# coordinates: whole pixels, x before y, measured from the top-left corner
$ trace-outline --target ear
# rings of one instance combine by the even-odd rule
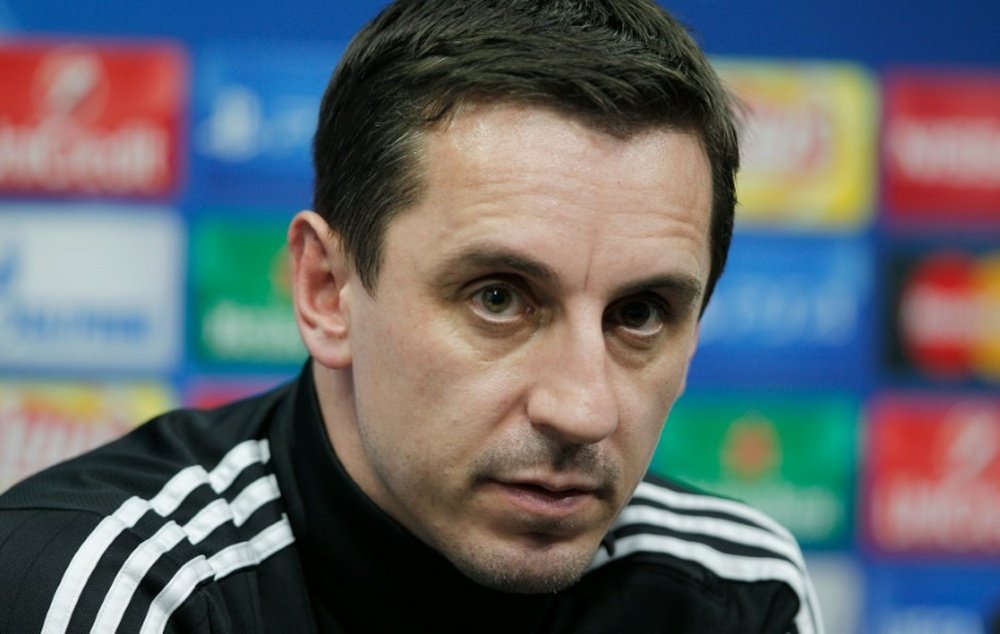
[[[351,268],[342,250],[339,236],[332,232],[324,219],[313,211],[301,211],[293,218],[288,231],[288,242],[293,300],[297,323],[303,342],[313,358],[328,368],[341,369],[350,366],[351,356],[348,333],[350,324],[346,288],[351,276]]]

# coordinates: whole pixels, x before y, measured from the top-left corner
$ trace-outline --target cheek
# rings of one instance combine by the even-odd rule
[[[623,392],[620,402],[622,445],[627,446],[636,467],[644,471],[658,441],[665,422],[673,405],[683,390],[687,367],[687,362],[657,364],[656,368],[649,368],[637,377],[633,375],[628,383],[629,388]]]
[[[379,324],[367,332],[378,332],[365,341],[365,350],[355,358],[356,391],[361,415],[380,437],[381,444],[392,446],[397,453],[414,463],[433,457],[441,470],[441,457],[463,453],[465,444],[482,445],[483,438],[516,400],[517,373],[507,371],[503,364],[484,362],[469,352],[463,341],[446,325],[437,324],[414,313],[411,319]],[[396,421],[389,426],[383,421]]]

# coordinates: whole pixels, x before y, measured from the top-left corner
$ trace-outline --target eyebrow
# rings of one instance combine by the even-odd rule
[[[672,296],[688,309],[693,309],[703,294],[703,284],[695,276],[683,273],[652,276],[638,281],[629,283],[616,289],[615,296],[622,297],[653,291],[665,292]]]
[[[446,257],[437,269],[444,275],[462,269],[502,269],[516,272],[546,284],[556,284],[560,278],[553,268],[539,261],[502,247],[478,244],[468,246]],[[626,297],[652,291],[667,292],[687,307],[694,308],[704,291],[702,282],[695,276],[685,273],[671,273],[656,275],[628,283],[614,289],[613,297]]]
[[[553,268],[537,260],[524,256],[503,248],[485,245],[471,245],[447,257],[437,269],[444,273],[454,271],[461,268],[468,269],[504,269],[516,272],[545,283],[554,283],[558,281],[558,275]]]

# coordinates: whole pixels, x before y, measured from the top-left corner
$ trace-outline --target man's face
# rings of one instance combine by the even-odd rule
[[[668,411],[683,389],[687,368],[696,345],[698,308],[710,267],[708,240],[711,188],[708,161],[699,141],[693,135],[659,129],[622,141],[548,110],[526,106],[472,107],[425,137],[423,166],[426,188],[420,202],[394,219],[387,230],[376,292],[369,296],[352,273],[343,292],[349,330],[354,406],[325,408],[333,445],[352,477],[380,507],[478,583],[510,591],[546,591],[564,587],[582,575],[611,524],[644,474]]]

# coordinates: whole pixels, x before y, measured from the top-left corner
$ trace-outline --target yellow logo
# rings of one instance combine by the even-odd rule
[[[739,222],[829,228],[855,228],[870,220],[873,212],[876,152],[876,83],[864,69],[849,64],[757,62],[717,59],[715,65],[726,83],[746,107],[746,121],[742,136],[743,158],[737,186],[740,203],[737,214]]]

